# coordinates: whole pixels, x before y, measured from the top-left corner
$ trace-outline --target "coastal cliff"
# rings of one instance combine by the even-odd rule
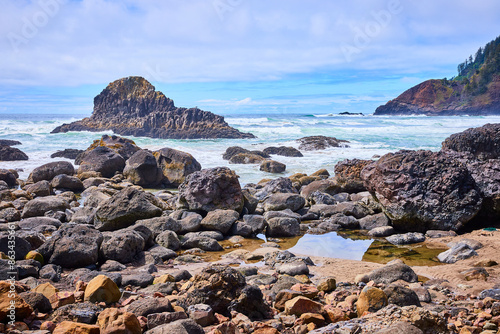
[[[165,96],[162,92],[156,91],[154,86],[144,78],[131,76],[117,80],[111,83],[98,95],[94,99],[94,110],[90,117],[68,124],[64,124],[51,131],[55,133],[73,131],[98,131],[111,130],[117,134],[123,135],[142,136],[157,138],[174,139],[221,138],[255,138],[251,133],[243,133],[231,127],[225,122],[223,117],[197,108],[179,108],[174,105],[174,101]]]
[[[400,115],[419,114],[433,116],[460,115],[487,115],[500,114],[500,36],[483,48],[479,48],[474,58],[470,56],[465,62],[458,65],[458,76],[451,79],[428,80],[413,87],[404,92],[395,99],[390,101],[376,109],[375,115]]]

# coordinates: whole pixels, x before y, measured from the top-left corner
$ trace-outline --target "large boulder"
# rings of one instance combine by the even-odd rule
[[[105,146],[99,146],[94,149],[82,153],[75,161],[75,163],[80,165],[78,171],[79,174],[92,171],[100,173],[104,177],[110,178],[117,172],[122,172],[125,166],[125,159],[113,150]]]
[[[240,154],[250,154],[259,156],[263,158],[270,158],[270,156],[266,153],[262,151],[255,150],[251,151],[238,146],[234,146],[227,148],[225,152],[222,156],[224,160],[229,160],[234,156]]]
[[[51,186],[56,189],[64,189],[77,192],[82,191],[84,188],[82,181],[78,178],[77,177],[64,174],[61,174],[56,176],[52,179]]]
[[[153,328],[143,333],[146,334],[168,334],[172,333],[179,334],[204,334],[205,332],[201,326],[191,319],[182,319],[166,323],[161,325]]]
[[[14,161],[27,160],[29,159],[27,155],[23,152],[20,149],[4,145],[5,146],[0,146],[0,161]]]
[[[163,182],[168,186],[177,187],[185,181],[186,176],[193,173],[201,170],[201,166],[199,163],[191,154],[170,148],[163,148],[154,152],[152,152],[163,175]]]
[[[26,218],[40,216],[44,216],[45,213],[49,211],[65,211],[66,209],[70,209],[70,205],[68,203],[64,198],[57,196],[47,196],[43,197],[39,197],[29,201],[25,206],[22,213],[22,219]]]
[[[411,267],[403,263],[392,263],[380,268],[374,270],[368,275],[369,279],[375,281],[376,283],[389,284],[398,280],[403,280],[407,282],[413,283],[418,281],[418,277]]]
[[[266,160],[261,163],[261,164],[259,168],[262,172],[263,171],[270,173],[281,173],[285,171],[286,169],[286,165],[282,163],[272,160]]]
[[[298,193],[297,189],[293,185],[292,181],[288,178],[284,177],[282,177],[269,181],[254,195],[257,199],[261,200],[275,193]]]
[[[136,152],[127,160],[123,173],[127,180],[137,185],[148,187],[153,187],[159,185],[163,178],[162,170],[158,167],[157,162],[152,152],[148,150],[140,150]]]
[[[456,159],[442,152],[421,151],[402,151],[386,154],[377,161],[365,167],[360,174],[367,188],[380,203],[395,228],[404,231],[418,231],[423,232],[430,229],[447,230],[457,230],[461,228],[475,216],[481,208],[482,201],[480,193],[471,175],[465,166]]]
[[[52,156],[49,157],[54,158],[65,158],[73,160],[77,158],[78,155],[84,152],[84,150],[76,149],[63,149],[65,150],[60,150],[50,155]]]
[[[100,254],[103,260],[112,260],[117,261],[123,264],[131,262],[135,256],[145,248],[145,241],[139,233],[133,230],[127,229],[129,230],[122,230],[111,232],[105,232],[103,242],[100,248]]]
[[[238,177],[235,172],[225,167],[216,167],[218,168],[206,169],[188,175],[185,180],[179,187],[178,207],[196,211],[201,211],[208,212],[217,209],[241,211],[243,209],[244,199]]]
[[[471,128],[459,133],[453,134],[442,143],[442,150],[447,151],[465,152],[471,154],[479,160],[498,159],[500,158],[500,123],[494,124],[487,124],[481,127],[475,128]]]
[[[271,237],[290,237],[300,235],[300,222],[298,219],[289,217],[277,217],[273,218],[267,219],[268,225],[267,235]]]
[[[187,293],[179,299],[178,304],[186,309],[189,305],[206,304],[210,306],[214,312],[227,315],[233,309],[252,318],[257,318],[259,312],[261,318],[265,317],[269,307],[264,303],[262,294],[258,294],[258,292],[253,290],[245,290],[246,286],[246,282],[244,276],[236,270],[228,266],[217,265],[213,265],[204,269],[191,280],[187,289]]]
[[[99,255],[99,249],[103,240],[102,234],[96,230],[84,225],[77,225],[69,224],[62,227],[57,231],[53,233],[51,238],[42,245],[37,251],[42,254],[44,259],[47,263],[60,265],[65,268],[79,268],[94,264],[97,262]]]
[[[264,207],[265,211],[276,211],[288,209],[292,211],[297,211],[304,207],[305,203],[305,199],[301,196],[295,193],[275,193],[270,196],[266,199],[264,203]]]
[[[482,209],[478,216],[479,219],[490,219],[497,220],[500,216],[500,159],[492,159],[484,161],[476,160],[467,160],[466,163],[467,167],[476,183],[477,186],[483,198],[483,204]]]
[[[234,164],[257,164],[262,163],[266,159],[261,156],[256,154],[250,153],[240,153],[235,155],[234,155],[229,159],[229,163]]]
[[[366,191],[366,189],[362,179],[360,175],[364,167],[373,162],[372,160],[348,159],[336,163],[334,171],[335,173],[334,181],[341,187],[343,191],[350,193],[356,193]]]
[[[115,194],[98,208],[96,214],[95,226],[102,231],[112,231],[127,227],[133,224],[138,220],[151,218],[160,216],[162,213],[162,209],[156,205],[157,199],[150,193],[145,192],[133,187],[128,187]]]
[[[75,169],[71,163],[67,161],[57,161],[45,164],[34,169],[27,179],[35,183],[44,180],[50,181],[56,176],[61,174],[72,175],[75,173]]]

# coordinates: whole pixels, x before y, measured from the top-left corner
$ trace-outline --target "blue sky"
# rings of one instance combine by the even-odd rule
[[[94,97],[111,81],[130,75],[143,75],[180,106],[189,107],[195,106],[224,115],[236,113],[295,113],[316,114],[346,111],[372,113],[376,107],[423,80],[455,76],[457,63],[500,34],[500,2],[496,0],[444,0],[440,1],[368,0],[335,1],[317,0],[190,0],[0,0],[0,113],[56,113],[68,115],[91,114]]]

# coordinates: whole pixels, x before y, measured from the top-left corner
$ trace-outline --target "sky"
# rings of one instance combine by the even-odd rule
[[[143,76],[179,106],[200,108],[224,115],[241,114],[315,114],[353,112],[373,113],[376,107],[396,97],[405,90],[427,79],[453,77],[460,62],[500,34],[500,0],[348,0],[266,0],[0,0],[0,114],[37,113],[72,115],[91,115],[94,97],[113,80],[132,75]]]

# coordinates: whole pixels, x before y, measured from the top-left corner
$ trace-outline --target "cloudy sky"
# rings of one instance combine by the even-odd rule
[[[221,114],[244,113],[325,113],[346,111],[372,113],[376,107],[423,80],[455,76],[457,63],[500,34],[500,1],[496,0],[351,0],[347,1],[305,0],[0,0],[0,113],[58,113],[68,115],[91,114],[93,98],[111,81],[130,75],[144,76],[180,106],[190,107],[195,106]]]

